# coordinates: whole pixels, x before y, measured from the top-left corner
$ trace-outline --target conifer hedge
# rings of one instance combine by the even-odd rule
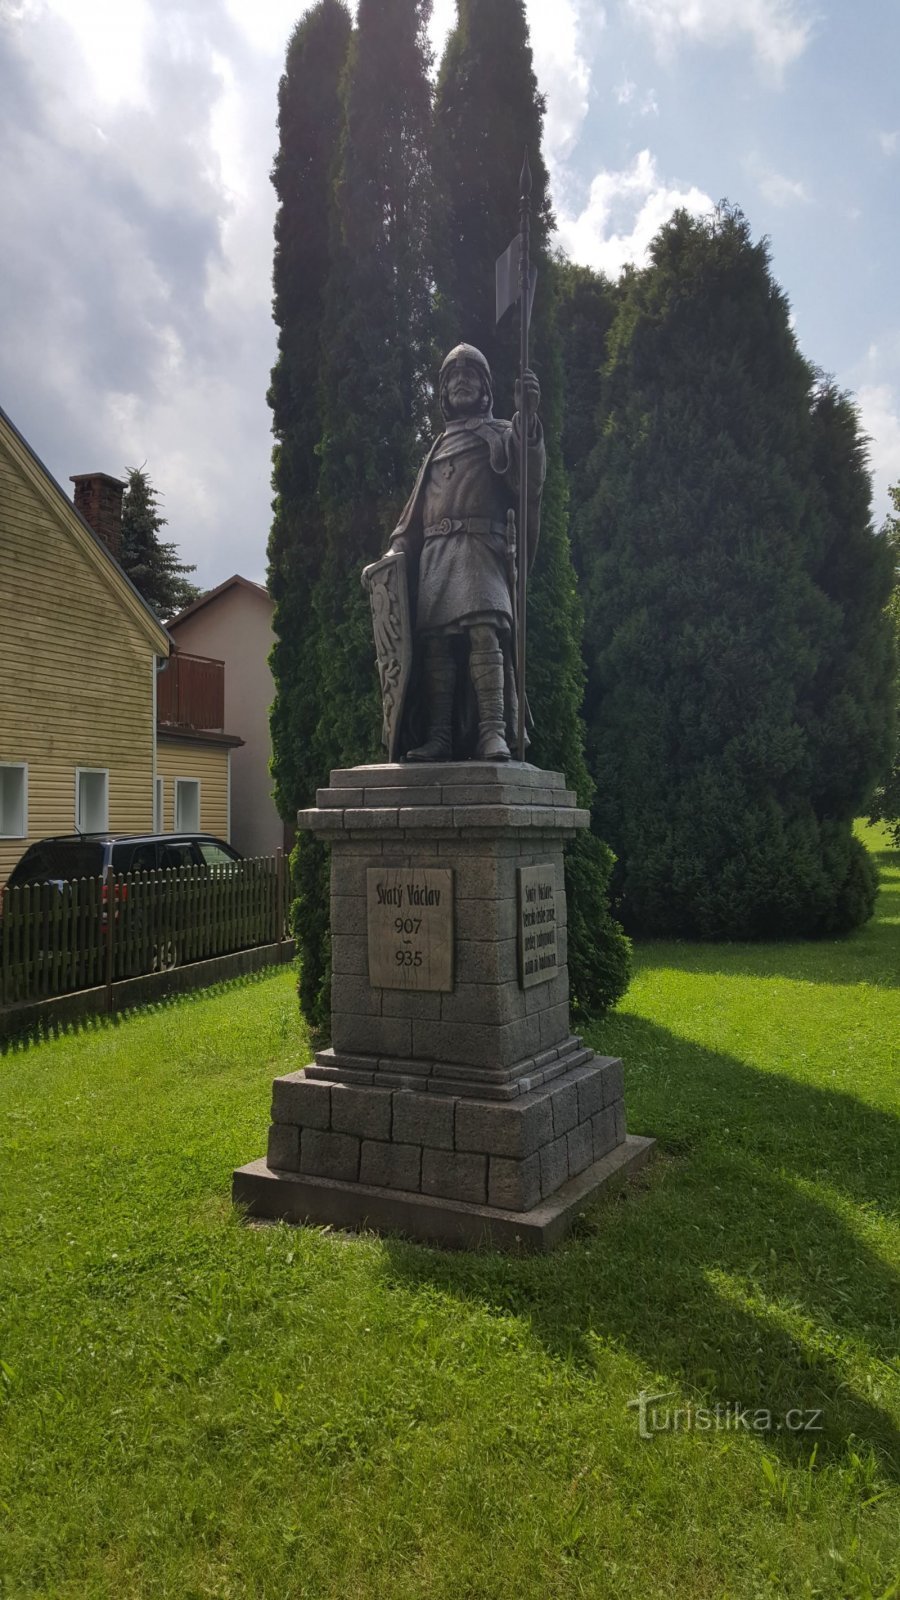
[[[848,399],[818,377],[797,349],[785,297],[772,278],[765,243],[753,243],[743,215],[726,207],[705,221],[679,214],[657,235],[647,270],[625,275],[599,386],[595,438],[576,527],[576,553],[585,596],[590,764],[600,780],[595,808],[598,827],[617,852],[618,903],[630,931],[714,939],[836,934],[854,928],[872,912],[874,869],[851,829],[886,761],[890,725],[891,655],[883,609],[890,589],[890,553],[871,525],[869,482],[857,417]]]

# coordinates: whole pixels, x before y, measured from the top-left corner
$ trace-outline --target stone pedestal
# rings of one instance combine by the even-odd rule
[[[560,775],[524,764],[466,763],[439,765],[382,765],[335,771],[314,809],[298,813],[298,826],[313,829],[331,846],[332,1046],[302,1071],[275,1080],[267,1157],[234,1173],[234,1198],[256,1216],[381,1228],[441,1242],[553,1244],[598,1186],[645,1160],[653,1141],[626,1136],[622,1061],[597,1056],[569,1031],[563,847],[588,820]]]

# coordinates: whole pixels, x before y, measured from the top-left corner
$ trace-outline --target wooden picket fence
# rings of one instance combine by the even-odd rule
[[[0,1009],[104,985],[110,989],[118,981],[254,947],[278,944],[288,938],[289,878],[282,851],[272,857],[247,859],[211,868],[193,867],[5,888],[0,895]]]

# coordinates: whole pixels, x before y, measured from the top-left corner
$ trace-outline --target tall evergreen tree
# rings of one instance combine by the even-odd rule
[[[678,213],[655,239],[648,269],[628,276],[611,336],[591,465],[593,496],[577,522],[577,551],[587,608],[590,749],[594,770],[604,775],[596,806],[599,823],[620,857],[619,884],[626,926],[650,934],[735,938],[835,933],[854,927],[871,913],[875,882],[869,861],[850,828],[876,776],[886,716],[882,609],[886,595],[883,555],[868,520],[868,486],[855,418],[843,397],[821,388],[796,347],[786,299],[771,277],[766,244],[753,244],[741,213],[725,209],[703,222]]]
[[[568,544],[566,483],[561,454],[562,368],[556,319],[557,286],[548,244],[553,221],[546,168],[541,152],[544,105],[534,74],[523,0],[458,0],[457,26],[449,37],[438,80],[435,113],[435,174],[437,195],[434,234],[439,338],[444,349],[463,339],[481,349],[491,365],[498,407],[511,406],[518,359],[517,321],[512,313],[498,329],[495,325],[493,264],[518,227],[518,178],[526,145],[532,172],[532,256],[540,273],[530,347],[540,378],[548,466],[539,547],[528,603],[528,691],[536,728],[530,759],[543,766],[565,771],[582,804],[590,804],[593,790],[584,757],[584,731],[579,712],[584,683],[580,646],[582,619]],[[598,1013],[618,999],[628,982],[628,946],[608,910],[607,888],[612,862],[608,849],[592,834],[581,834],[567,852],[566,876],[569,905],[569,962],[575,1008]]]
[[[379,747],[381,718],[368,605],[360,583],[361,567],[384,551],[397,514],[414,480],[428,415],[432,317],[429,257],[431,97],[427,32],[432,0],[360,0],[342,85],[342,123],[331,215],[330,264],[323,311],[318,511],[324,538],[323,557],[312,598],[313,661],[309,667],[318,713],[308,747],[311,777],[324,784],[331,768],[373,758]],[[329,1012],[328,895],[325,851],[311,840],[301,840],[297,855],[302,911],[297,923],[301,949],[301,996],[308,1016],[323,1024]]]
[[[894,705],[895,709],[895,731],[892,758],[874,794],[869,820],[885,822],[896,848],[900,849],[900,483],[889,490],[894,513],[886,518],[882,530],[893,567],[893,584],[887,612],[894,643],[895,671]]]
[[[322,426],[322,333],[326,293],[332,263],[333,187],[343,120],[342,82],[351,36],[351,18],[341,0],[319,0],[298,23],[289,42],[279,90],[279,147],[271,176],[278,197],[275,236],[273,313],[279,330],[278,354],[269,394],[275,440],[273,459],[274,514],[269,543],[269,589],[274,601],[272,669],[276,692],[271,714],[275,800],[282,816],[291,822],[302,805],[311,803],[320,776],[315,757],[316,730],[322,710],[318,678],[319,645],[312,602],[324,561],[325,529],[318,496]],[[322,983],[322,954],[328,943],[327,852],[311,835],[300,835],[291,861],[297,897],[292,918],[301,958],[300,996],[307,1013],[314,1016]]]
[[[128,469],[122,509],[122,538],[120,563],[130,580],[161,619],[166,620],[198,598],[201,592],[186,576],[197,568],[179,561],[176,543],[159,540],[159,531],[168,521],[159,512],[159,498],[144,467]]]

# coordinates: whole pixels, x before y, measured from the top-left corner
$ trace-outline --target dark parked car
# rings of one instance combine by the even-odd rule
[[[217,875],[245,859],[227,843],[207,834],[114,835],[106,833],[50,837],[30,846],[12,871],[5,888],[12,889],[27,885],[53,884],[61,889],[66,881],[82,879],[102,880],[102,898],[98,934],[105,943],[109,920],[108,879],[119,875],[197,867]],[[158,916],[160,903],[157,897],[146,909],[142,904],[119,905],[119,897],[127,894],[127,885],[114,884],[114,920],[128,909],[128,923],[140,942],[142,928],[148,948],[147,954],[154,970],[167,970],[179,964],[183,956],[184,922],[174,928],[156,922],[152,907],[155,902]],[[5,892],[0,894],[0,923],[1,927]],[[41,951],[41,959],[45,959],[54,946],[49,946]],[[161,893],[168,894],[164,883]]]
[[[244,859],[230,845],[212,836],[179,834],[139,835],[78,834],[44,839],[30,846],[15,867],[8,880],[9,887],[81,878],[102,878],[108,875],[196,866],[216,867]]]

